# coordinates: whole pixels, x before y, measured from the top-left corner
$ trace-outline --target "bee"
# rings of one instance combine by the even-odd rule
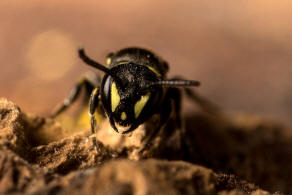
[[[193,80],[184,80],[176,78],[171,79],[167,79],[166,75],[169,69],[168,63],[149,50],[138,48],[126,48],[107,55],[106,61],[107,67],[101,64],[88,57],[83,48],[80,48],[78,52],[81,60],[86,64],[104,72],[103,78],[100,83],[95,74],[90,76],[86,76],[82,79],[74,86],[69,95],[64,101],[62,105],[51,115],[55,117],[64,111],[76,100],[80,93],[82,87],[85,88],[89,98],[89,111],[91,130],[92,134],[96,134],[97,124],[95,114],[99,107],[102,107],[108,117],[111,127],[118,133],[126,134],[135,130],[138,126],[142,124],[155,114],[160,114],[159,126],[162,126],[166,122],[170,115],[171,109],[175,109],[176,113],[180,113],[181,95],[178,88],[187,87],[199,86],[201,82]],[[147,142],[151,141],[159,131],[158,127],[152,134]],[[97,140],[93,140],[95,145]]]

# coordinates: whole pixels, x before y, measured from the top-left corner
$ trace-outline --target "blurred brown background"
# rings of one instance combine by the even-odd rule
[[[236,112],[247,112],[276,118],[281,120],[290,121],[292,113],[292,65],[292,27],[291,23],[292,15],[292,2],[288,0],[275,1],[263,0],[186,1],[174,0],[152,1],[147,0],[129,1],[65,1],[53,0],[44,2],[35,0],[27,1],[8,0],[0,2],[0,96],[14,101],[26,111],[46,115],[67,95],[70,88],[83,72],[91,69],[83,64],[77,57],[76,53],[78,46],[84,46],[88,54],[98,61],[104,63],[105,56],[108,52],[129,46],[137,46],[150,48],[168,61],[171,66],[170,75],[182,75],[190,79],[200,80],[202,84],[198,91],[203,95],[215,102],[227,111]]]

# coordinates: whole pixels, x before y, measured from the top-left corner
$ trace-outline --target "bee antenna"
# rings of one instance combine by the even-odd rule
[[[174,79],[170,80],[162,80],[151,83],[150,86],[156,85],[170,87],[182,87],[195,86],[199,86],[200,84],[200,82],[199,81],[189,80],[181,80]]]
[[[87,64],[100,70],[112,76],[120,85],[122,88],[122,83],[119,77],[111,72],[110,69],[109,69],[101,64],[100,64],[97,62],[88,57],[85,52],[83,48],[79,48],[78,53],[79,53],[79,57]]]
[[[87,56],[83,48],[79,48],[78,52],[79,56],[85,63],[102,71],[109,74],[110,75],[111,75],[110,71],[111,70],[107,68],[101,64],[98,63]]]

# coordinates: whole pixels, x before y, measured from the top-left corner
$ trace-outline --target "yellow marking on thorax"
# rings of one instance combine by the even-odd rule
[[[157,71],[154,67],[147,65],[148,69],[149,69],[153,72],[159,77],[161,77],[161,75],[158,70]]]
[[[107,57],[109,58],[106,58],[106,64],[109,65],[111,64],[111,57]]]
[[[119,96],[117,88],[115,82],[113,82],[111,88],[111,109],[113,113],[119,104],[120,102],[120,96]]]
[[[121,118],[122,120],[126,120],[127,116],[125,112],[122,112],[121,114]]]
[[[122,61],[117,64],[118,65],[120,65],[130,63],[127,61]]]
[[[150,92],[147,93],[147,94],[141,97],[141,99],[136,102],[134,106],[134,110],[135,118],[138,118],[144,107],[148,101],[150,97]]]

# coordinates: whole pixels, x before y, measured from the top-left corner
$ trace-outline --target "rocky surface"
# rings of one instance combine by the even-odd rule
[[[149,123],[140,127],[130,135],[123,136],[115,133],[109,126],[106,120],[100,124],[100,128],[97,134],[98,151],[93,147],[92,138],[87,128],[81,128],[77,131],[67,129],[57,120],[26,114],[15,104],[4,99],[0,99],[0,193],[9,194],[135,194],[249,194],[292,194],[292,143],[291,130],[274,122],[266,121],[256,117],[246,116],[227,117],[217,113],[212,114],[203,112],[195,113],[186,117],[186,130],[178,129],[174,117],[163,127],[149,148],[143,152],[139,150],[143,145],[143,141],[155,126],[155,116]]]

